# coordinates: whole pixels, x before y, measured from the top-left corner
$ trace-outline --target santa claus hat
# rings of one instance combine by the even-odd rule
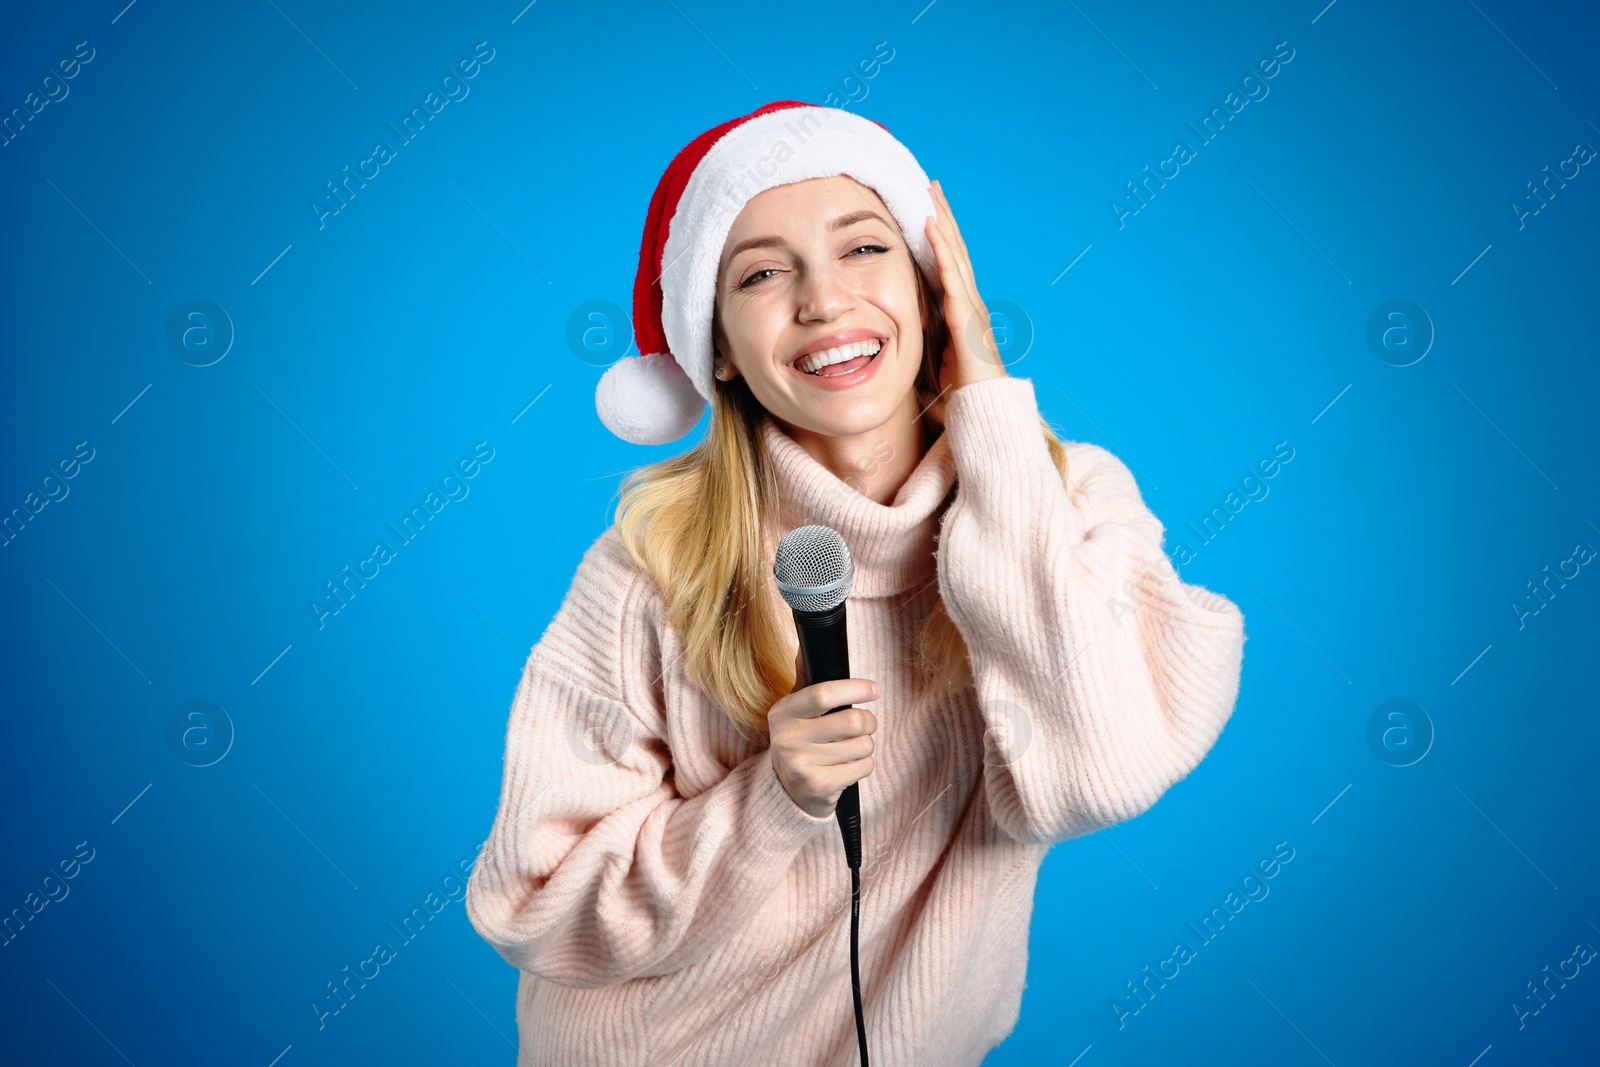
[[[721,254],[733,223],[748,200],[769,188],[809,179],[845,175],[875,190],[896,219],[913,257],[938,298],[943,292],[923,221],[935,212],[928,179],[911,152],[880,123],[841,109],[781,99],[701,133],[675,156],[656,186],[646,218],[634,295],[633,329],[639,355],[625,357],[608,367],[596,387],[596,410],[603,424],[619,437],[636,444],[660,444],[679,439],[697,424],[714,388],[712,335],[714,299]]]

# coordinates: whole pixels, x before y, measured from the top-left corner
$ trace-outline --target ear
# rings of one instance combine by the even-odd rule
[[[727,357],[726,352],[729,347],[722,324],[718,302],[714,301],[712,331],[713,353],[713,370],[719,364],[724,368],[726,376],[718,381],[729,382],[738,376],[737,369]]]

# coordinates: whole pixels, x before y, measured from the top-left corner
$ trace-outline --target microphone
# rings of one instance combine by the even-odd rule
[[[853,560],[841,534],[826,525],[808,525],[796,528],[783,537],[775,552],[774,576],[781,596],[792,609],[808,684],[850,677],[845,602],[853,581]],[[858,782],[843,789],[835,808],[850,869],[859,871],[862,851]],[[829,710],[826,715],[852,706],[848,704]]]
[[[846,599],[853,581],[853,560],[841,534],[829,526],[812,524],[796,528],[783,537],[775,551],[774,578],[784,600],[792,609],[808,684],[850,677],[846,623]],[[858,781],[843,789],[835,807],[852,881],[850,945],[852,994],[861,1067],[870,1066],[862,999],[858,949],[860,901],[861,829]],[[852,706],[848,704],[827,710],[826,715]]]

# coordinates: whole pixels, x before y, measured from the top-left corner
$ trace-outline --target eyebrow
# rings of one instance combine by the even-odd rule
[[[829,231],[836,231],[869,219],[875,219],[887,226],[889,224],[876,212],[868,208],[836,217],[828,226]],[[747,239],[734,246],[729,255],[729,262],[739,254],[749,249],[780,246],[786,243],[781,237],[769,235]]]

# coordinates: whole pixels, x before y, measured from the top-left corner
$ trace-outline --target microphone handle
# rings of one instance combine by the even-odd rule
[[[793,610],[797,633],[808,684],[850,677],[847,630],[846,604],[842,601],[835,609],[816,612]],[[858,783],[853,783],[843,790],[836,805],[836,813],[844,843],[848,866],[853,870],[859,870],[862,856],[860,807]],[[854,705],[845,704],[824,713],[829,714]]]

